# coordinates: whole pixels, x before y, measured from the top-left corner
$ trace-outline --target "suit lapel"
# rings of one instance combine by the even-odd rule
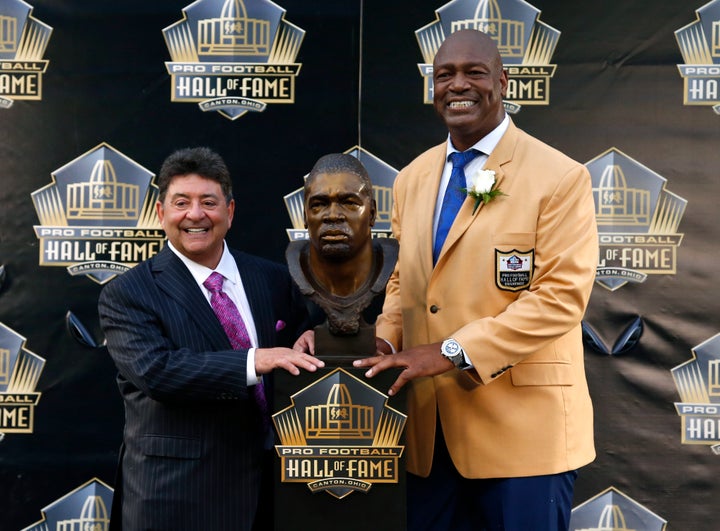
[[[495,171],[496,182],[495,186],[500,188],[505,174],[502,166],[511,160],[515,148],[517,135],[517,130],[511,120],[507,130],[489,157],[484,166],[483,169],[491,170]],[[471,224],[481,212],[485,206],[482,202],[473,214],[475,199],[467,196],[452,225],[447,237],[442,251],[438,259],[438,264],[442,261],[444,256],[452,247],[455,243],[466,231]]]
[[[250,307],[258,339],[259,346],[272,345],[274,342],[274,332],[272,318],[272,310],[269,303],[267,291],[268,287],[256,263],[254,263],[250,256],[242,253],[232,253],[236,261],[242,282]]]
[[[508,129],[500,140],[488,159],[485,165],[484,169],[494,170],[496,173],[496,185],[499,189],[505,176],[503,166],[512,161],[517,143],[518,135],[518,130],[511,119],[508,126]]]
[[[196,282],[194,278],[179,258],[166,246],[161,251],[153,260],[153,270],[155,281],[160,289],[180,306],[184,308],[196,323],[199,330],[209,338],[214,347],[220,350],[230,349],[231,345],[223,328]]]
[[[434,238],[433,227],[433,216],[438,198],[438,191],[444,166],[447,149],[447,142],[433,148],[438,151],[435,152],[424,170],[413,185],[417,186],[415,193],[408,194],[409,199],[416,203],[418,215],[413,217],[417,220],[421,220],[415,229],[419,231],[417,242],[426,242],[417,250],[421,267],[427,270],[425,276],[429,277],[433,267],[433,242]]]

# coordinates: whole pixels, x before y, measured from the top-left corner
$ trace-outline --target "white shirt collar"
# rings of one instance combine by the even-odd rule
[[[489,156],[495,148],[508,128],[510,119],[508,114],[506,114],[499,125],[470,148],[471,149],[475,149]],[[452,141],[448,133],[448,139],[446,149],[447,150],[446,157],[451,153],[458,151],[452,144]]]
[[[236,263],[229,251],[227,244],[223,242],[224,246],[222,255],[219,264],[214,270],[191,260],[176,249],[168,239],[167,244],[171,251],[175,253],[186,266],[198,284],[202,285],[203,283],[213,271],[216,271],[224,276],[228,280],[234,284],[237,284],[239,280],[239,274]]]

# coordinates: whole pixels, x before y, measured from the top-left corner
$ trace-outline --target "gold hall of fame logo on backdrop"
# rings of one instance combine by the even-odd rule
[[[0,440],[8,433],[32,433],[34,426],[34,410],[40,399],[41,393],[35,391],[36,387],[45,364],[45,360],[37,355],[25,349],[25,338],[21,336],[4,324],[0,323]]]
[[[0,108],[10,108],[15,100],[40,100],[42,96],[42,76],[46,71],[49,61],[42,59],[51,36],[52,28],[31,16],[33,8],[25,2],[18,0],[0,0]]]
[[[388,397],[341,368],[338,368],[292,396],[292,405],[272,416],[281,444],[275,447],[281,462],[281,482],[286,483],[306,483],[312,493],[324,491],[340,500],[356,490],[367,494],[373,483],[397,483],[399,478],[399,461],[405,447],[398,446],[407,416],[387,406]]]
[[[612,292],[629,282],[642,283],[647,279],[647,275],[668,275],[676,273],[677,251],[684,235],[677,232],[687,204],[686,200],[666,190],[666,179],[641,164],[613,147],[585,164],[591,175],[599,237],[599,261],[595,281]]]
[[[152,182],[155,175],[104,142],[54,172],[52,176],[53,182],[31,194],[40,223],[33,228],[40,242],[39,261],[40,266],[66,267],[71,276],[85,275],[99,284],[103,284],[144,260],[158,253],[164,244],[165,234],[160,225],[155,206],[158,196],[158,188]]]
[[[391,215],[393,203],[392,188],[398,171],[374,155],[358,146],[356,146],[343,152],[359,159],[366,169],[373,184],[373,194],[376,201],[377,211],[375,224],[371,231],[373,238],[386,237],[391,237]],[[291,193],[284,196],[284,201],[292,223],[292,228],[287,230],[288,237],[291,241],[308,239],[308,233],[304,226],[304,188],[301,187]],[[306,174],[303,179],[307,178]]]
[[[270,103],[295,103],[295,79],[299,73],[302,64],[295,63],[305,32],[284,19],[285,10],[272,2],[265,0],[198,0],[183,9],[184,19],[162,30],[172,61],[165,63],[171,78],[171,101],[176,102],[196,102],[202,111],[216,111],[228,119],[235,120],[249,111],[263,112]]]
[[[663,519],[617,489],[611,487],[582,503],[572,510],[569,528],[570,531],[662,531],[666,529],[667,521]]]
[[[436,20],[415,32],[424,60],[418,67],[424,80],[424,103],[433,103],[433,74],[432,63],[437,51],[447,35],[459,30],[472,29],[483,31],[495,40],[508,74],[508,84],[505,107],[509,113],[517,113],[523,105],[548,105],[550,98],[550,81],[557,67],[550,62],[561,33],[539,20],[540,11],[523,0],[453,0],[436,11]]]
[[[720,114],[720,0],[715,0],[696,10],[696,21],[691,23],[675,32],[676,39],[680,48],[685,64],[677,65],[684,82],[684,105],[699,105],[712,106],[715,113]]]
[[[42,509],[43,519],[20,531],[108,531],[110,522],[110,509],[112,505],[113,489],[96,477],[89,481]]]
[[[682,402],[675,403],[676,409],[682,420],[682,444],[709,445],[716,455],[720,455],[720,333],[694,347],[692,359],[670,370]]]

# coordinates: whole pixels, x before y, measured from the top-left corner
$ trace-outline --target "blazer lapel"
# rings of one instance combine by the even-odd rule
[[[194,278],[182,262],[168,247],[164,247],[158,255],[153,259],[153,271],[157,285],[166,295],[186,310],[188,315],[195,321],[199,330],[206,335],[216,349],[220,350],[231,349],[231,345],[223,328],[196,282]]]
[[[489,157],[483,168],[495,171],[496,182],[495,186],[499,188],[505,176],[503,165],[512,160],[512,156],[515,148],[517,136],[517,130],[511,119],[507,130]],[[478,216],[485,206],[482,201],[474,213],[475,200],[467,196],[448,234],[443,250],[438,259],[438,263],[442,262],[443,257],[452,247],[455,243],[465,232],[476,217]]]
[[[249,256],[241,253],[233,252],[232,254],[236,261],[242,282],[250,307],[258,339],[258,346],[272,346],[274,342],[274,324],[272,320],[272,308],[270,308],[269,297],[266,291],[268,287],[256,264],[252,262]]]
[[[484,167],[485,169],[494,170],[496,173],[496,186],[500,188],[505,174],[503,166],[512,160],[517,143],[518,135],[518,129],[510,119],[508,128],[489,157]]]
[[[438,191],[444,166],[447,149],[447,141],[435,147],[437,151],[429,161],[424,173],[420,174],[413,185],[417,186],[416,192],[408,196],[416,205],[418,214],[415,219],[420,220],[415,229],[419,231],[417,242],[425,242],[417,251],[419,255],[419,262],[425,271],[425,276],[429,277],[433,267],[433,243],[434,239],[433,224],[434,214],[438,197]],[[409,230],[405,226],[402,230]],[[427,215],[428,211],[431,215]]]

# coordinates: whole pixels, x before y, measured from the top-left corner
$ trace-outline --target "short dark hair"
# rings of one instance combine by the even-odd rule
[[[227,202],[232,199],[232,182],[228,168],[221,156],[208,147],[191,147],[177,150],[169,155],[162,164],[158,177],[159,201],[163,203],[169,185],[173,177],[194,174],[219,183]]]
[[[359,159],[349,154],[341,153],[332,153],[320,157],[311,170],[305,182],[304,190],[307,192],[309,186],[316,176],[320,174],[327,174],[348,173],[358,176],[364,184],[364,188],[370,198],[373,199],[373,195],[372,182],[366,169]]]

